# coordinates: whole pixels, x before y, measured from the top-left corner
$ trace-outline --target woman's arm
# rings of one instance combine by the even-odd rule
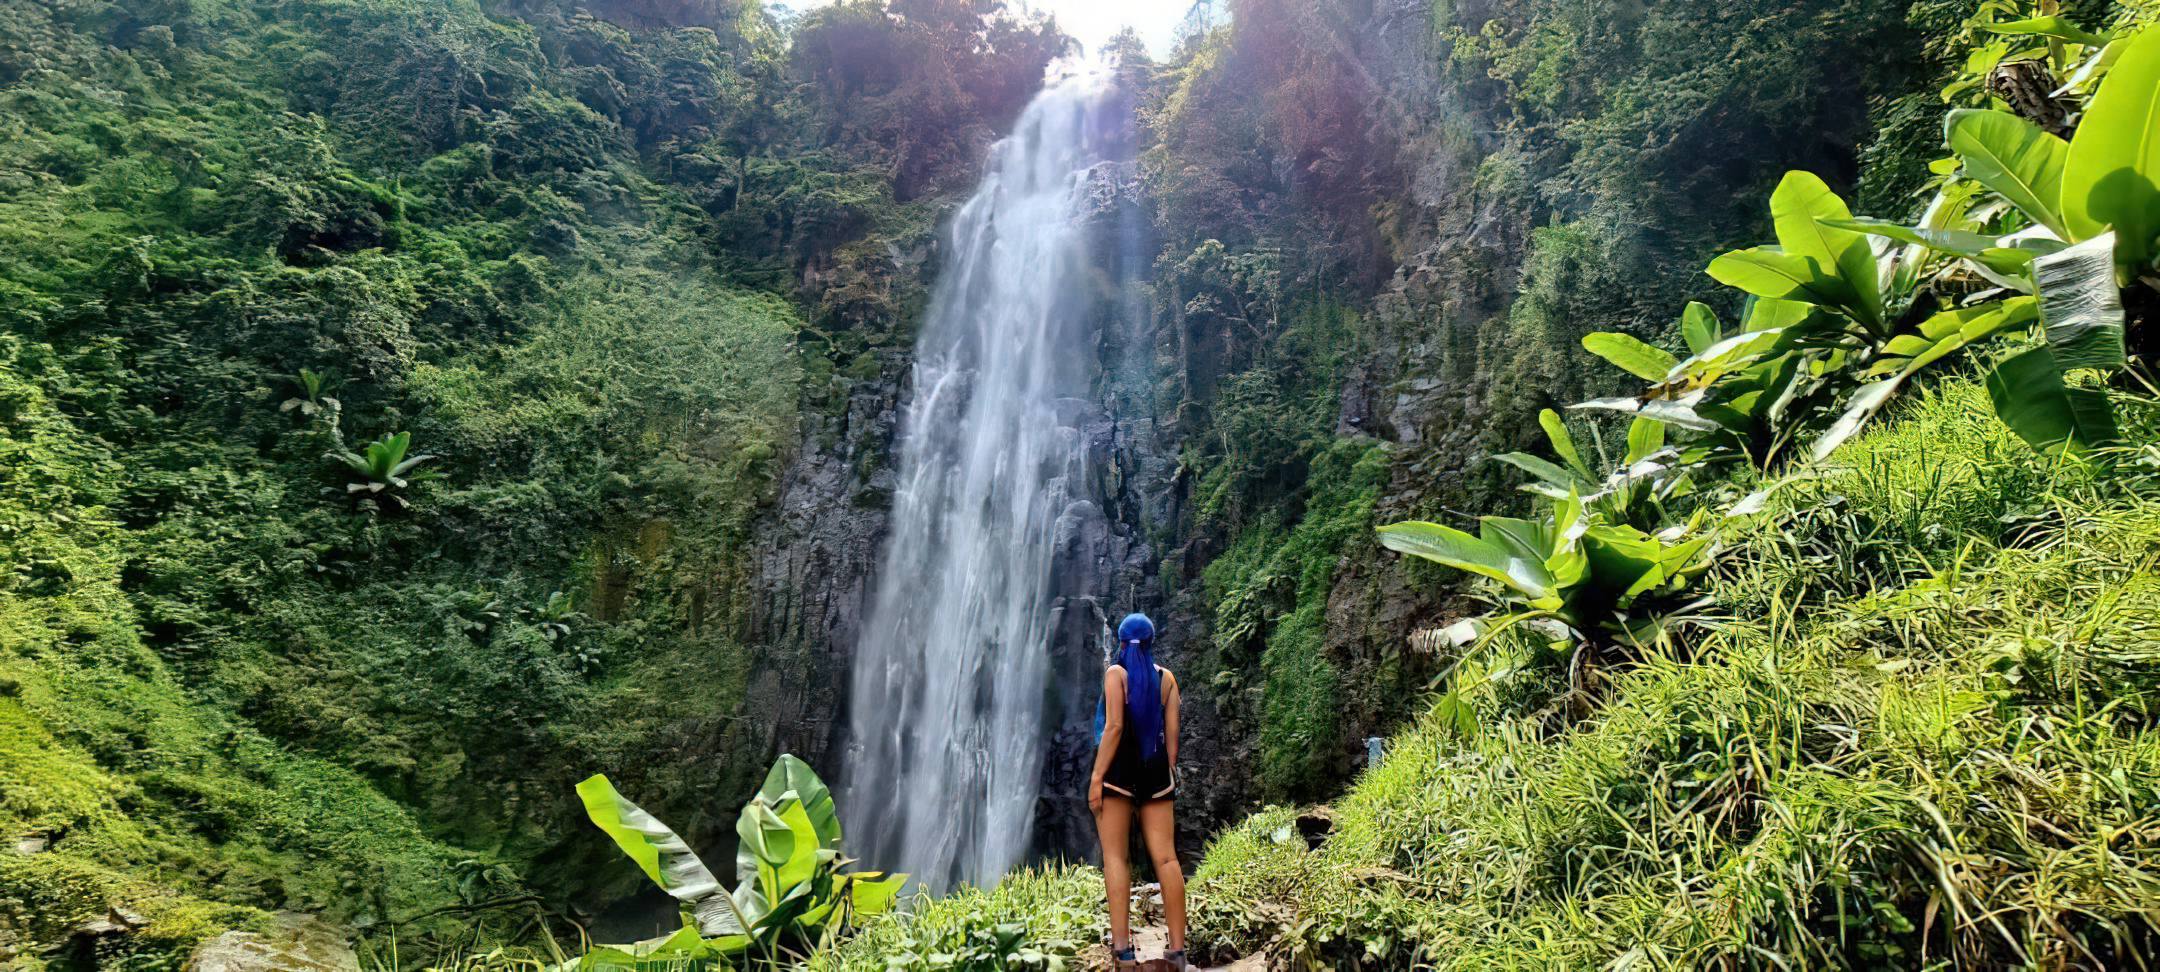
[[[1113,666],[1105,671],[1103,689],[1104,697],[1105,725],[1095,758],[1088,793],[1088,804],[1091,812],[1100,813],[1105,775],[1121,739],[1125,706],[1125,682],[1122,667]]]
[[[1167,685],[1164,713],[1164,723],[1166,750],[1169,763],[1174,768],[1177,761],[1179,745],[1179,707],[1180,695],[1175,675],[1165,668],[1164,673]]]

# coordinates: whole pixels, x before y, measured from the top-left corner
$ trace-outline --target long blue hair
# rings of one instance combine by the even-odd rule
[[[1118,627],[1119,650],[1116,661],[1126,672],[1126,725],[1136,741],[1142,760],[1150,760],[1163,750],[1165,713],[1161,697],[1161,686],[1153,655],[1155,627],[1144,614],[1134,613],[1124,618]]]

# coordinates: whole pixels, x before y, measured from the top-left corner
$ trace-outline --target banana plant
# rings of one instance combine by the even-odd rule
[[[1792,171],[1780,182],[1769,202],[1778,243],[1724,254],[1708,264],[1708,275],[1749,295],[1741,328],[1729,336],[1709,306],[1691,303],[1678,325],[1691,354],[1683,360],[1621,333],[1595,333],[1584,338],[1584,348],[1652,384],[1639,395],[1582,402],[1576,407],[1618,410],[1667,423],[1694,436],[1677,454],[1682,464],[1706,464],[1743,459],[1766,464],[1802,434],[1828,425],[1847,408],[1844,398],[1859,389],[1860,375],[1885,346],[1909,331],[1906,322],[1920,293],[1917,274],[1897,272],[1897,258],[1879,252],[1868,233],[1854,227],[1848,205],[1813,174]]]
[[[1379,527],[1379,542],[1389,549],[1463,570],[1494,582],[1493,598],[1506,614],[1487,623],[1487,631],[1540,622],[1556,623],[1564,629],[1554,646],[1647,643],[1686,611],[1669,599],[1709,565],[1712,538],[1700,513],[1685,523],[1652,533],[1628,525],[1606,522],[1573,494],[1554,502],[1547,516],[1536,520],[1494,516],[1480,517],[1478,535],[1435,523],[1412,521]]]
[[[326,412],[333,412],[340,407],[339,400],[327,394],[332,383],[328,376],[303,367],[292,380],[300,393],[287,398],[280,405],[280,412],[298,412],[305,418],[312,418]]]
[[[1664,501],[1688,494],[1693,488],[1687,473],[1672,461],[1678,453],[1665,447],[1666,423],[1638,414],[1629,427],[1625,452],[1616,470],[1602,474],[1593,468],[1558,414],[1549,409],[1540,411],[1539,422],[1558,462],[1518,451],[1494,456],[1495,460],[1529,473],[1530,480],[1521,485],[1522,490],[1559,502],[1573,495],[1613,521],[1641,525],[1659,522]]]
[[[328,457],[343,466],[358,478],[346,485],[346,494],[393,509],[403,509],[410,505],[402,493],[412,482],[428,478],[425,473],[415,474],[416,467],[435,458],[432,454],[409,455],[410,432],[399,432],[367,443],[362,453],[348,449],[331,452]]]
[[[1834,345],[1843,327],[1828,320],[1832,316],[1811,304],[1772,298],[1750,297],[1741,328],[1729,336],[1711,307],[1692,302],[1682,316],[1680,330],[1692,353],[1687,359],[1673,360],[1643,394],[1578,402],[1573,408],[1614,410],[1656,420],[1694,436],[1694,443],[1674,449],[1672,464],[1682,468],[1744,459],[1765,462],[1779,450],[1789,424],[1785,419],[1806,386],[1794,349]],[[1624,335],[1592,334],[1583,339],[1586,348],[1638,375],[1651,358],[1626,342],[1641,343]]]
[[[2081,122],[2068,141],[2004,110],[1970,109],[1950,113],[1944,131],[1959,173],[2025,224],[2006,235],[1985,234],[1980,218],[1940,204],[1963,184],[1947,185],[1931,212],[1948,209],[1957,217],[1937,226],[1902,227],[1870,221],[1839,224],[1914,245],[1957,260],[1998,285],[2035,295],[2045,344],[2005,359],[1987,381],[1998,414],[2021,438],[2050,451],[2089,449],[2112,441],[2116,428],[2104,391],[2078,385],[2068,374],[2079,369],[2118,370],[2127,364],[2124,288],[2160,286],[2160,29],[2120,39],[2079,30],[2056,17],[1997,25],[1998,32],[2031,34],[2073,44],[2084,58],[2067,90],[2098,80]]]
[[[819,949],[860,918],[888,912],[908,876],[845,870],[853,861],[843,856],[841,828],[829,789],[806,764],[791,755],[782,755],[737,819],[736,886],[730,891],[677,833],[620,794],[603,774],[582,781],[576,789],[591,821],[612,838],[655,884],[675,898],[681,906],[684,927],[667,937],[637,944],[594,948],[577,963],[580,968],[658,965],[732,956],[755,950],[771,956],[784,947],[806,944]]]

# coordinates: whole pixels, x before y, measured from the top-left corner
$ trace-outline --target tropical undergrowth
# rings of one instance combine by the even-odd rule
[[[449,942],[535,941],[540,896],[557,936],[638,888],[631,873],[595,880],[569,785],[596,768],[678,800],[748,792],[769,754],[737,712],[757,653],[744,631],[753,534],[810,411],[881,375],[871,347],[905,331],[910,294],[887,253],[920,246],[935,220],[935,190],[969,181],[978,142],[1019,108],[1064,40],[1055,30],[986,5],[914,22],[862,3],[803,16],[789,38],[758,3],[633,5],[380,0],[304,3],[179,0],[149,3],[0,3],[0,827],[24,851],[0,854],[0,952],[7,961],[171,965],[198,939],[287,910],[311,912],[422,954]],[[686,812],[685,829],[704,837],[725,826]]]
[[[1598,712],[1557,734],[1491,692],[1473,694],[1474,728],[1437,709],[1334,807],[1334,836],[1310,851],[1281,812],[1259,816],[1217,842],[1199,870],[1197,936],[1217,955],[1262,950],[1337,967],[1582,967],[1621,959],[1661,968],[1710,964],[1919,966],[1934,962],[2135,967],[2160,938],[2148,907],[2160,885],[2152,791],[2160,740],[2155,727],[2154,554],[2160,547],[2160,500],[2145,483],[2153,449],[2136,449],[2113,471],[2056,462],[2026,448],[1988,418],[1981,389],[1961,381],[1919,400],[1902,420],[1852,442],[1835,467],[1785,482],[1768,508],[1735,530],[1734,551],[1708,580],[1717,616],[1686,652],[1651,652],[1614,679]]]
[[[1891,420],[1848,442],[1836,463],[1777,481],[1765,508],[1732,527],[1732,553],[1702,580],[1715,605],[1686,651],[1650,651],[1611,679],[1595,713],[1559,727],[1498,674],[1462,699],[1469,716],[1443,705],[1388,742],[1384,759],[1327,808],[1333,827],[1316,842],[1293,807],[1263,810],[1211,842],[1193,880],[1193,948],[1210,961],[1261,953],[1288,968],[1641,968],[2004,965],[2137,968],[2160,942],[2149,904],[2160,891],[2160,676],[2160,580],[2160,495],[2150,485],[2160,449],[2128,448],[2112,468],[2058,460],[2032,449],[1993,418],[1980,383],[1961,377],[1915,397]],[[821,967],[871,969],[927,954],[905,931],[910,921],[984,928],[998,915],[1099,908],[1095,873],[1078,869],[929,903],[820,959]],[[1078,921],[1029,940],[1039,950],[1071,946]],[[2148,406],[2131,420],[2142,436],[2154,430]]]
[[[1482,516],[1477,535],[1422,522],[1383,529],[1386,545],[1485,577],[1495,612],[1446,632],[1465,650],[1424,719],[1332,809],[1324,840],[1289,810],[1266,811],[1214,842],[1195,880],[1196,945],[1216,959],[1262,952],[1286,967],[2140,966],[2160,939],[2154,811],[2153,559],[2160,546],[2160,497],[2151,490],[2153,403],[2137,386],[2153,282],[2150,106],[2160,38],[2124,9],[2111,29],[2088,31],[2050,11],[1993,4],[1973,20],[1973,37],[1991,38],[1942,97],[1971,105],[1944,119],[1946,150],[1919,223],[1856,218],[1819,177],[1791,173],[1769,200],[1778,243],[1719,256],[1709,275],[1745,293],[1736,329],[1705,304],[1690,305],[1675,326],[1685,358],[1622,333],[1590,334],[1585,348],[1651,384],[1639,394],[1584,403],[1633,416],[1623,440],[1581,442],[1557,413],[1540,415],[1551,452],[1507,454],[1542,500],[1531,517]],[[1221,576],[1256,575],[1257,551],[1232,549]],[[2017,76],[2036,74],[2054,102],[2024,99]]]

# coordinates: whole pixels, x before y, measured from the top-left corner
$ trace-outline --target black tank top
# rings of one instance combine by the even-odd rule
[[[1160,740],[1155,757],[1146,759],[1141,756],[1141,741],[1131,732],[1121,733],[1117,749],[1105,774],[1104,784],[1106,792],[1142,801],[1171,798],[1175,788],[1175,768],[1170,764],[1166,740]],[[1166,711],[1169,688],[1165,670],[1156,665],[1161,694],[1157,701]],[[1161,721],[1167,733],[1167,711]]]

